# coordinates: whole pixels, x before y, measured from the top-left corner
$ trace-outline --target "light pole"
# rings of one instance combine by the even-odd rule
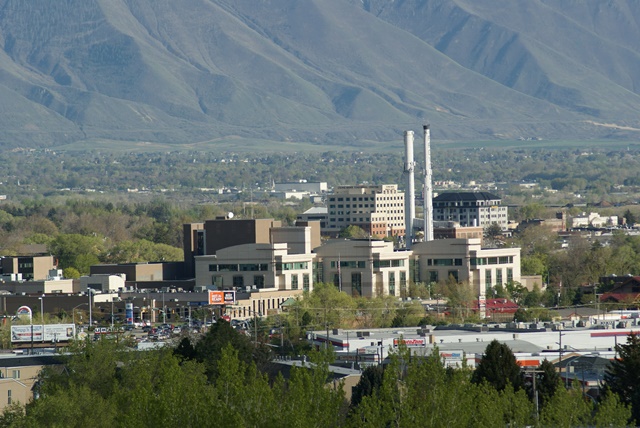
[[[163,324],[166,324],[166,311],[164,291],[161,292],[162,296],[162,304],[163,320]]]
[[[75,311],[78,307],[88,304],[86,303],[82,303],[78,305],[74,307],[73,306],[72,313],[74,327],[74,329],[76,324],[75,319]]]
[[[91,329],[93,324],[92,315],[92,300],[91,298],[93,293],[93,289],[92,288],[88,288],[87,291],[89,298],[89,304],[88,302],[89,308],[89,330]]]
[[[42,297],[37,298],[40,300],[41,308],[41,312],[42,330],[42,342],[44,342],[44,309],[43,311],[44,305],[44,295],[43,293]]]

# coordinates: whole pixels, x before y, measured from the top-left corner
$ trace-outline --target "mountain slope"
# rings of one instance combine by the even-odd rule
[[[357,147],[401,139],[401,132],[429,121],[438,140],[476,140],[529,138],[562,139],[601,138],[636,140],[640,109],[640,50],[637,43],[639,7],[633,0],[613,2],[533,0],[525,3],[506,0],[169,0],[65,0],[60,2],[0,0],[0,123],[0,146],[55,146],[72,143],[90,148],[94,141],[144,142],[205,145],[244,141],[299,142]]]

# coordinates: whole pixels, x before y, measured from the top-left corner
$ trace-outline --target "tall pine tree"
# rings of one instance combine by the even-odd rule
[[[507,384],[511,384],[516,391],[523,387],[523,378],[520,367],[517,363],[514,354],[506,344],[502,344],[494,339],[487,347],[483,356],[472,376],[472,382],[479,384],[485,381],[494,387],[497,391],[502,391],[506,388]]]
[[[632,418],[637,421],[640,421],[640,390],[637,385],[640,385],[640,337],[633,333],[628,336],[626,344],[620,344],[616,346],[618,357],[610,364],[605,373],[604,379],[608,390],[618,395],[622,403],[631,405],[632,411]]]

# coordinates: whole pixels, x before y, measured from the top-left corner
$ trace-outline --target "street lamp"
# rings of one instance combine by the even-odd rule
[[[92,312],[92,299],[93,289],[89,287],[88,286],[87,291],[89,299],[89,304],[88,302],[89,308],[89,328],[90,330],[93,325]]]
[[[79,307],[85,305],[87,305],[87,303],[82,303],[78,305],[74,307],[73,306],[72,312],[73,322],[74,326],[76,324],[75,319],[75,310]]]
[[[39,297],[41,308],[41,312],[42,330],[42,342],[44,342],[44,309],[43,311],[44,305],[44,295],[43,293],[42,297]]]
[[[162,304],[163,320],[163,324],[166,324],[166,312],[165,299],[165,295],[164,291],[161,292],[162,296]]]

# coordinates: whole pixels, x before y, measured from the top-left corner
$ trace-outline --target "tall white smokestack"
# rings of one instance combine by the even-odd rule
[[[432,174],[430,148],[430,129],[429,125],[423,125],[424,133],[424,142],[425,164],[424,191],[424,241],[431,241],[434,239],[433,232],[433,223],[432,184]]]
[[[414,158],[414,131],[405,131],[404,135],[405,145],[405,162],[404,171],[407,176],[407,183],[405,191],[405,239],[407,249],[411,248],[413,237],[413,223],[415,216],[415,184],[414,169],[415,165]]]

